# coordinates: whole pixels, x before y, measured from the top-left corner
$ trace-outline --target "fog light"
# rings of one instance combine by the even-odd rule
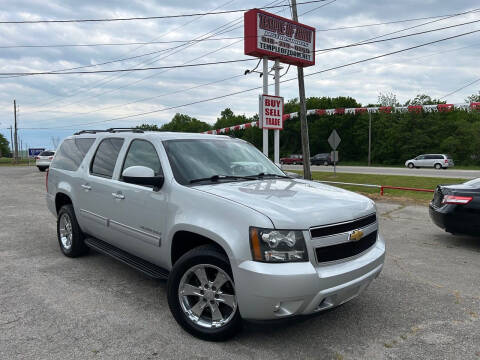
[[[278,312],[280,308],[281,304],[280,302],[276,304],[275,304],[273,308],[274,313],[275,312]]]

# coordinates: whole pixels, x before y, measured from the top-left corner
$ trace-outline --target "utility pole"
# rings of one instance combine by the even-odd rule
[[[12,127],[10,124],[10,141],[11,153],[13,157],[14,151],[14,147],[13,138]]]
[[[300,109],[301,132],[302,148],[303,165],[304,179],[311,180],[310,159],[309,139],[308,130],[308,126],[306,116],[306,106],[305,93],[304,76],[303,67],[297,65],[299,91]],[[297,8],[296,4],[296,0],[292,0],[292,16],[294,21],[298,22]]]
[[[16,101],[14,98],[14,163],[17,164],[18,162],[18,150],[17,131],[17,113],[16,115],[17,109],[16,105]]]
[[[368,166],[371,166],[371,130],[372,124],[371,113],[372,112],[368,111],[369,118],[369,122],[368,139]]]

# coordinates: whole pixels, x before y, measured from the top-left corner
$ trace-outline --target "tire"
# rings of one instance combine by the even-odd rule
[[[437,162],[434,166],[435,169],[441,169],[442,167],[442,165],[438,163]]]
[[[57,223],[57,236],[61,251],[65,256],[73,258],[78,257],[87,253],[88,249],[84,242],[84,236],[78,224],[73,207],[70,203],[61,207],[60,211],[58,212]]]
[[[41,172],[43,172],[47,169],[44,167],[38,167],[38,170]]]
[[[408,163],[407,167],[408,165],[408,169],[409,167],[410,169],[414,168],[414,164],[412,163]]]
[[[210,245],[206,245],[192,249],[181,257],[174,265],[168,280],[168,304],[175,319],[184,330],[201,339],[212,341],[223,341],[232,337],[241,330],[242,321],[236,300],[232,273],[228,258],[215,247]],[[213,323],[213,314],[215,310],[219,311],[219,315],[225,323],[216,327]],[[217,289],[214,285],[218,274],[222,275],[222,279],[227,280]],[[190,291],[196,293],[193,295],[182,295],[179,288],[186,285]],[[196,275],[195,271],[202,273],[202,268],[207,280],[201,281],[200,277]],[[215,300],[223,295],[233,306],[228,305],[223,301]],[[199,303],[201,308],[194,309]]]
[[[329,164],[328,161],[324,161],[323,165],[326,166],[330,165]]]
[[[292,165],[297,165],[297,163],[295,162],[293,162]]]

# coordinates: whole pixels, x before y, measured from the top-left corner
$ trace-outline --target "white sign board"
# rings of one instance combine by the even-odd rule
[[[284,101],[283,97],[274,96],[268,95],[262,95],[260,98],[260,127],[264,129],[283,130],[283,120],[282,122],[284,106]]]

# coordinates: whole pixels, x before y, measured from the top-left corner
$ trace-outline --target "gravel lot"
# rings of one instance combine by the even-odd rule
[[[225,343],[208,343],[192,337],[181,330],[170,314],[167,304],[165,282],[151,280],[127,266],[95,252],[83,258],[69,259],[61,254],[56,240],[55,219],[47,210],[44,198],[44,174],[27,167],[0,167],[0,359],[7,359],[168,359],[439,359],[480,359],[480,239],[452,236],[433,226],[429,219],[427,208],[423,206],[407,206],[391,203],[378,203],[381,216],[381,231],[386,239],[388,253],[384,270],[378,279],[358,298],[337,309],[312,317],[272,324],[246,324],[244,331],[233,340]]]

